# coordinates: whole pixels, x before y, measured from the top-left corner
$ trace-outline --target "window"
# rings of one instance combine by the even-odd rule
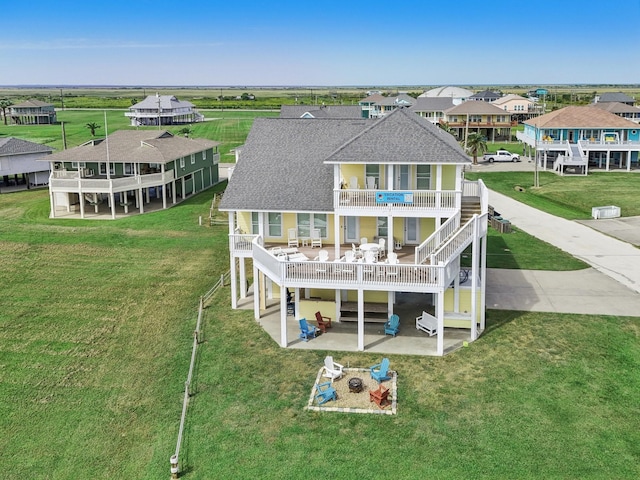
[[[377,236],[380,237],[385,237],[385,239],[388,235],[388,218],[386,217],[377,217]]]
[[[268,232],[269,236],[274,237],[282,237],[282,213],[268,213]]]
[[[299,213],[297,216],[297,229],[300,237],[311,237],[311,229],[319,229],[321,238],[328,238],[327,225],[327,214],[319,214]]]
[[[106,163],[100,163],[99,166],[99,174],[102,175],[106,175]],[[115,175],[115,164],[111,163],[109,165],[109,174],[111,175]]]
[[[365,177],[372,177],[376,180],[374,182],[379,188],[381,184],[380,181],[380,166],[376,164],[367,164],[365,167]]]
[[[417,165],[416,174],[416,190],[430,190],[431,186],[431,165]]]
[[[480,115],[470,115],[469,121],[474,123],[478,123],[482,122],[482,116]]]
[[[134,165],[133,163],[125,163],[124,166],[124,174],[127,175],[134,175],[135,172]]]
[[[259,214],[256,212],[252,212],[251,215],[251,233],[255,235],[259,234]]]
[[[84,162],[71,162],[72,169],[73,168],[77,169],[80,168],[84,168],[86,167],[86,163]]]
[[[587,139],[599,140],[600,136],[600,130],[599,130],[588,129],[584,131],[584,138]]]
[[[185,160],[186,159],[182,158],[180,160],[180,166],[181,168],[185,168]]]
[[[195,164],[196,160],[195,154],[191,154],[190,157],[190,161],[192,165]]]
[[[206,150],[202,152],[202,156],[203,160],[206,160],[207,158],[207,152]]]

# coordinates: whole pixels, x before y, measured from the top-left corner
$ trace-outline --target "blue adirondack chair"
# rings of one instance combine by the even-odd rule
[[[391,377],[388,373],[390,363],[388,358],[383,358],[381,363],[371,366],[370,369],[371,378],[375,380],[379,383],[391,379]]]
[[[385,334],[389,334],[395,337],[399,333],[400,321],[399,316],[394,313],[386,323],[385,322],[384,328]]]
[[[310,338],[315,338],[317,334],[318,330],[316,327],[308,324],[306,318],[300,318],[299,323],[301,332],[299,338],[303,339],[306,343]]]
[[[325,403],[330,400],[337,400],[337,393],[335,389],[331,386],[331,382],[324,382],[316,385],[317,394],[315,395],[318,405],[321,405]]]

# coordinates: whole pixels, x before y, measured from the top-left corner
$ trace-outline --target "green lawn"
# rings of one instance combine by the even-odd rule
[[[592,172],[587,176],[561,176],[548,172],[540,172],[539,188],[533,188],[534,176],[533,172],[504,172],[482,173],[466,172],[465,178],[471,180],[482,179],[488,188],[511,197],[528,205],[566,219],[591,219],[591,209],[595,206],[615,205],[621,207],[622,216],[640,216],[640,176],[634,173],[600,172]],[[523,192],[517,191],[516,187],[524,188]]]
[[[47,145],[57,150],[62,150],[64,145],[63,134],[66,139],[66,143],[68,148],[77,146],[92,139],[90,130],[85,126],[89,123],[96,123],[101,127],[96,130],[96,138],[103,138],[107,129],[109,133],[122,129],[135,129],[129,125],[129,119],[124,116],[125,110],[90,110],[66,110],[57,112],[57,118],[60,123],[55,125],[30,125],[24,126],[0,124],[0,138],[11,136]],[[202,113],[211,121],[191,124],[192,136],[196,138],[205,138],[221,142],[220,150],[221,156],[221,162],[235,162],[235,156],[230,154],[230,150],[242,144],[246,138],[255,117],[262,116],[278,116],[280,112],[266,111],[206,111]],[[185,126],[173,126],[163,128],[177,134]],[[143,127],[148,130],[157,130],[157,127]],[[105,126],[105,112],[106,114],[106,129]]]
[[[251,311],[230,311],[228,286],[215,296],[205,316],[181,458],[184,479],[257,478],[385,478],[636,478],[640,473],[640,432],[636,426],[640,408],[640,319],[628,318],[488,311],[485,335],[468,347],[444,358],[391,356],[392,367],[399,372],[399,414],[392,417],[307,412],[303,408],[326,351],[281,350],[255,322]],[[198,217],[207,215],[212,192],[205,192],[169,210],[113,221],[49,221],[47,191],[39,190],[0,196],[0,251],[2,255],[0,311],[0,441],[7,478],[50,479],[153,479],[169,477],[169,457],[174,453],[198,299],[228,268],[226,227],[198,226]],[[378,355],[331,352],[339,363],[364,367],[379,361]]]

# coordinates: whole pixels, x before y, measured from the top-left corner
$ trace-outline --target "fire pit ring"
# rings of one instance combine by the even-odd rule
[[[348,384],[349,390],[352,393],[359,393],[363,391],[364,385],[362,378],[354,377],[348,380]]]

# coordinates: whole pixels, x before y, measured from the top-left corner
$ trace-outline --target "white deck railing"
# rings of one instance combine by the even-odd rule
[[[257,266],[279,284],[298,287],[306,287],[355,288],[360,287],[374,290],[378,289],[383,290],[392,286],[396,288],[404,288],[415,291],[424,288],[444,286],[443,274],[445,266],[376,263],[372,264],[338,261],[331,262],[307,261],[287,261],[279,260],[257,242],[252,243],[253,251],[252,257]]]
[[[334,190],[334,203],[340,210],[351,209],[357,210],[364,209],[375,209],[387,211],[392,210],[413,210],[420,209],[425,210],[429,209],[433,210],[452,209],[456,208],[456,200],[462,193],[458,191],[446,190],[441,191],[429,190],[402,190],[402,193],[410,194],[411,202],[379,202],[379,198],[388,194],[396,194],[400,193],[399,191],[350,189],[341,189],[339,190]]]
[[[174,180],[174,172],[171,170],[164,173],[157,173],[114,178],[109,179],[101,178],[81,177],[78,172],[68,171],[53,171],[50,180],[50,187],[52,191],[97,192],[117,192],[132,189],[143,188],[164,185]]]
[[[252,252],[252,243],[256,238],[260,238],[258,241],[262,244],[262,238],[257,235],[251,234],[230,234],[229,237],[229,247],[231,252],[235,255],[245,256],[249,256]],[[244,253],[246,255],[241,255]]]

